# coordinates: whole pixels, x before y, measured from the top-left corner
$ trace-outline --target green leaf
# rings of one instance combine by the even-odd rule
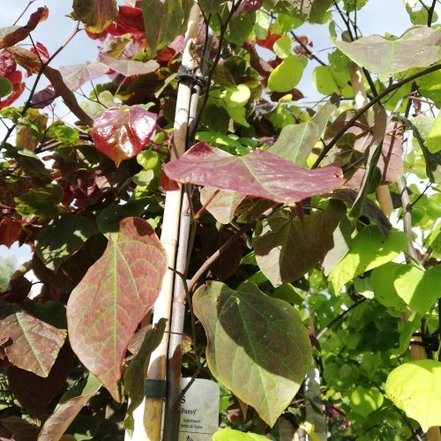
[[[397,277],[400,272],[405,271],[406,265],[390,262],[373,270],[370,278],[372,287],[377,301],[388,308],[393,308],[404,312],[407,308],[403,300],[398,294],[394,284]]]
[[[441,29],[433,29],[425,26],[411,28],[399,38],[392,41],[378,35],[374,35],[367,37],[363,37],[351,43],[334,40],[334,44],[344,53],[360,66],[364,67],[370,71],[377,73],[382,79],[386,79],[393,75],[411,68],[422,67],[427,67],[441,59]]]
[[[62,263],[69,258],[83,246],[87,239],[98,232],[95,223],[88,218],[71,214],[63,214],[54,219],[40,230],[36,238],[36,249],[37,253],[45,265],[52,270],[57,271]]]
[[[12,92],[13,88],[11,81],[7,78],[3,77],[0,77],[0,97],[4,97],[8,95]]]
[[[68,126],[64,124],[54,125],[50,126],[45,135],[49,138],[54,138],[62,142],[71,144],[78,140],[79,140],[79,132],[73,128]]]
[[[373,269],[386,263],[394,259],[400,252],[404,250],[407,244],[407,236],[402,232],[393,228],[386,239],[375,226],[370,226],[365,228],[353,239],[348,253],[331,272],[328,278],[333,288],[335,293],[339,293],[343,285],[369,270]]]
[[[279,12],[291,15],[291,13],[311,22],[320,23],[323,19],[327,10],[332,5],[332,0],[272,0],[268,2],[272,9],[275,9],[275,12]]]
[[[253,244],[257,262],[260,268],[273,285],[277,287],[283,283],[291,282],[299,278],[322,261],[328,251],[333,248],[333,233],[342,215],[341,210],[332,208],[328,210],[318,210],[301,220],[297,217],[293,217],[289,212],[280,210],[257,224],[253,237]]]
[[[193,303],[195,313],[204,326],[208,340],[206,355],[209,368],[214,376],[244,402],[254,407],[265,422],[272,426],[297,393],[311,362],[311,348],[307,332],[296,309],[284,301],[269,298],[254,285],[248,284],[235,291],[220,282],[211,282],[200,287],[194,294]]]
[[[185,0],[141,0],[147,42],[151,52],[152,56],[156,55],[157,49],[163,48],[175,38],[181,31],[188,11],[187,10],[189,2]]]
[[[394,285],[398,294],[404,301],[408,305],[416,312],[425,313],[436,303],[437,299],[441,297],[441,265],[434,266],[426,271],[422,271],[419,269],[410,265],[402,265],[403,269],[397,273],[394,281]]]
[[[221,429],[213,434],[213,441],[268,441],[268,438],[262,435],[255,434],[250,432],[246,433],[237,430],[229,429]]]
[[[306,164],[306,161],[316,143],[318,142],[326,126],[328,119],[336,108],[333,104],[329,102],[318,110],[316,114],[308,121],[304,123],[287,125],[282,130],[277,140],[269,150],[269,151],[302,167]]]
[[[252,31],[256,20],[256,15],[254,11],[253,13],[243,14],[236,16],[232,17],[229,23],[228,29],[226,34],[226,38],[230,41],[240,46],[244,43]]]
[[[362,386],[358,386],[352,393],[350,397],[350,407],[352,411],[366,418],[373,412],[381,407],[383,403],[384,399],[383,395],[378,389],[374,388],[366,388]]]
[[[145,396],[144,385],[147,369],[151,354],[159,345],[164,335],[167,319],[160,319],[154,328],[148,330],[145,335],[139,351],[131,361],[124,375],[124,386],[130,400],[127,411],[125,422],[125,427],[130,430],[133,430],[134,423],[133,416],[133,412],[142,402]]]
[[[86,28],[89,32],[98,34],[104,31],[118,15],[118,8],[116,0],[73,0],[73,17],[86,25]]]
[[[61,398],[55,410],[44,423],[38,437],[37,441],[52,441],[56,439],[60,439],[64,433],[81,410],[93,396],[97,393],[101,386],[99,380],[90,373],[87,378],[66,392]]]
[[[46,218],[50,218],[58,214],[60,207],[59,205],[63,197],[63,190],[61,186],[54,184],[49,184],[47,186],[36,188],[14,198],[18,205],[16,208],[17,212],[23,216],[37,216],[44,219]]]
[[[393,370],[389,375],[386,382],[385,390],[387,395],[397,407],[405,412],[407,416],[417,420],[425,433],[431,427],[441,425],[441,414],[439,411],[441,408],[441,363],[433,360],[420,360],[409,363],[406,363]]]
[[[441,116],[438,114],[424,143],[424,145],[428,148],[429,152],[434,153],[441,151]]]
[[[284,59],[291,55],[292,47],[292,41],[288,34],[283,34],[281,38],[279,38],[275,43],[274,42],[273,49],[275,53],[279,58]]]
[[[219,91],[218,96],[221,104],[225,109],[233,120],[245,126],[245,127],[249,127],[249,125],[245,118],[246,110],[246,105],[251,96],[251,92],[247,85],[240,84],[239,85],[231,87],[226,88],[221,91]],[[212,94],[214,98],[217,94]]]
[[[198,0],[199,7],[200,7],[203,12],[207,15],[216,13],[220,8],[223,4],[227,2],[227,0]]]
[[[82,362],[101,382],[109,391],[115,400],[119,400],[118,382],[121,376],[122,362],[129,343],[140,321],[152,307],[159,293],[163,275],[166,269],[166,260],[165,253],[152,227],[141,218],[126,218],[121,221],[119,234],[111,234],[106,250],[100,259],[90,267],[87,273],[70,295],[67,305],[67,314],[69,337],[72,348]]]
[[[275,68],[271,73],[268,79],[268,85],[269,89],[275,92],[287,92],[293,89],[300,81],[307,63],[307,59],[296,55],[290,55],[282,61],[282,63]]]
[[[10,363],[22,369],[32,372],[41,377],[47,377],[65,340],[66,335],[66,331],[55,327],[44,322],[22,310],[16,305],[0,301],[0,340],[4,345],[3,350]]]

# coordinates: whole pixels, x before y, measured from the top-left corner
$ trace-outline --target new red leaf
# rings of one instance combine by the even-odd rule
[[[121,366],[126,351],[140,321],[152,307],[159,293],[163,275],[166,269],[166,260],[165,253],[152,227],[142,219],[131,217],[121,220],[119,234],[111,236],[104,254],[89,270],[70,296],[67,307],[67,316],[70,341],[72,348],[82,362],[102,383],[116,400],[119,400],[118,382],[121,376]]]
[[[332,166],[311,170],[301,168],[289,161],[272,154],[268,151],[256,150],[245,156],[237,157],[219,149],[210,146],[204,142],[199,142],[186,152],[180,159],[169,162],[165,167],[165,171],[169,178],[184,183],[192,183],[198,185],[202,185],[224,190],[234,191],[291,205],[304,199],[331,191],[342,184],[342,173],[339,168]]]
[[[61,329],[56,328],[21,310],[17,306],[0,301],[0,341],[7,341],[3,346],[4,352],[10,363],[20,368],[34,373],[42,377],[47,377],[65,340],[66,331]]]
[[[91,134],[97,149],[114,161],[117,166],[125,159],[132,158],[137,155],[142,148],[147,144],[152,135],[156,125],[157,115],[139,106],[131,107],[112,107],[102,113],[94,120],[93,127]]]

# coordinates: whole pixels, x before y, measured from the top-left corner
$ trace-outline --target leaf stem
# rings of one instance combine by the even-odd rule
[[[341,128],[335,136],[321,152],[312,167],[313,169],[318,167],[321,162],[327,154],[335,145],[341,137],[361,116],[377,103],[381,101],[384,97],[408,83],[413,81],[418,78],[441,69],[441,64],[436,64],[422,70],[404,79],[391,84],[387,88],[372,99],[364,106],[355,112],[354,116],[349,120],[345,126]]]

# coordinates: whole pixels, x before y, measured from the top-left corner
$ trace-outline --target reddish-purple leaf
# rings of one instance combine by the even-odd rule
[[[25,26],[6,28],[6,30],[2,29],[0,32],[0,48],[6,48],[12,46],[28,37],[29,35],[36,27],[40,22],[45,20],[48,16],[49,11],[47,7],[39,7],[30,17],[26,25]]]
[[[12,244],[18,240],[18,237],[21,230],[21,223],[17,220],[9,216],[4,216],[0,221],[0,244],[4,245],[9,248],[13,245]]]
[[[92,62],[88,62],[84,64],[72,65],[73,66],[60,67],[59,70],[63,77],[64,82],[70,90],[75,91],[83,85],[104,75],[108,72],[108,66],[98,61],[94,61]]]
[[[146,62],[131,60],[117,59],[110,56],[102,52],[99,57],[100,61],[106,65],[111,69],[116,72],[122,74],[127,77],[135,75],[139,75],[146,74],[150,73],[156,70],[160,67],[158,63],[154,60],[150,60]]]
[[[126,351],[140,321],[152,307],[159,293],[163,275],[166,269],[166,260],[165,253],[152,227],[142,219],[132,217],[121,220],[119,233],[111,235],[106,249],[103,255],[89,270],[70,296],[67,307],[67,313],[69,336],[72,348],[82,362],[102,383],[116,400],[119,400],[118,382],[121,376],[121,366]]]
[[[73,17],[78,20],[84,23],[88,32],[95,34],[98,34],[102,32],[111,24],[118,14],[118,6],[116,0],[73,0]]]
[[[112,107],[102,113],[94,120],[91,134],[97,149],[114,161],[117,166],[125,159],[131,158],[137,155],[142,148],[148,143],[154,131],[156,125],[157,115],[139,106],[131,107]]]
[[[21,310],[17,306],[0,301],[0,340],[6,339],[8,340],[4,347],[4,352],[10,363],[20,368],[34,373],[42,377],[47,377],[51,369],[64,342],[66,335],[66,331],[52,326]]]
[[[199,185],[206,185],[218,189],[234,191],[291,205],[304,199],[331,191],[342,184],[342,173],[339,168],[331,166],[313,170],[304,169],[297,166],[291,162],[263,150],[256,150],[245,156],[237,157],[219,149],[210,146],[204,142],[199,142],[184,154],[180,159],[169,162],[164,168],[169,178],[184,183],[191,183]]]

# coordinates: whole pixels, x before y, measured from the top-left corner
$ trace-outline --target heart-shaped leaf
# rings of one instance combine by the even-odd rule
[[[254,407],[264,421],[273,426],[279,416],[290,403],[300,387],[311,361],[311,348],[308,334],[296,309],[284,301],[268,297],[252,284],[243,285],[237,292],[220,282],[212,282],[201,287],[194,293],[193,304],[195,313],[204,326],[208,338],[207,361],[212,374],[244,402]]]
[[[358,386],[353,391],[350,397],[350,406],[352,411],[366,418],[373,412],[379,408],[380,408],[383,403],[384,399],[383,394],[376,388],[366,388],[362,386]]]
[[[157,115],[139,106],[131,107],[112,107],[102,113],[94,120],[91,135],[95,144],[97,149],[114,161],[117,166],[125,159],[132,158],[137,155],[150,139],[156,126]]]
[[[47,377],[51,369],[64,342],[66,335],[66,331],[52,326],[21,310],[15,305],[0,301],[0,341],[4,342],[3,349],[10,363],[20,368],[34,373],[42,377]]]
[[[331,191],[342,184],[341,169],[331,166],[313,170],[303,169],[288,161],[263,150],[256,150],[245,156],[237,157],[200,141],[192,147],[179,159],[167,163],[164,169],[169,178],[179,182],[210,186],[214,188],[238,192],[291,205],[304,199]]]
[[[84,365],[95,375],[109,391],[115,399],[119,400],[118,382],[121,376],[121,365],[127,348],[139,322],[152,307],[159,293],[163,275],[166,269],[165,253],[152,227],[142,219],[132,217],[121,220],[119,233],[111,235],[106,249],[103,255],[88,271],[82,280],[72,293],[67,304],[67,313],[69,336],[72,348]]]
[[[279,211],[257,224],[253,239],[253,244],[258,265],[270,282],[275,286],[294,281],[303,275],[322,260],[326,254],[333,246],[333,231],[337,227],[339,219],[342,215],[341,211],[331,208],[325,211],[321,210],[305,216],[303,220],[292,216],[288,211]]]
[[[346,55],[361,66],[385,79],[395,74],[411,68],[422,67],[427,67],[441,59],[441,29],[435,29],[425,26],[420,26],[409,29],[400,38],[391,40],[386,39],[378,35],[374,35],[361,38],[351,43],[347,42],[334,40],[334,44]]]
[[[387,378],[385,389],[387,395],[397,407],[405,412],[407,416],[417,420],[425,433],[431,427],[441,425],[441,414],[439,410],[441,409],[441,363],[433,360],[421,360],[403,364],[392,371]]]

